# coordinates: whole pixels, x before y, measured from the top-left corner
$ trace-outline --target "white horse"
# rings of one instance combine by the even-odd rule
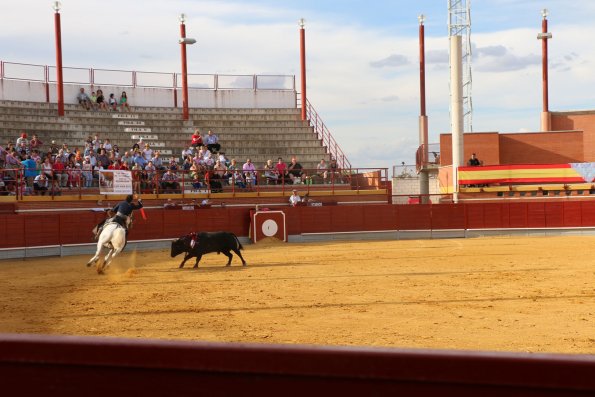
[[[109,266],[114,257],[118,255],[124,248],[126,244],[126,229],[116,222],[108,221],[103,227],[97,243],[97,250],[95,255],[87,264],[88,267],[96,263],[97,263],[97,274],[103,274],[104,270]],[[102,263],[98,263],[99,258],[103,247],[109,248],[109,251]],[[131,221],[130,216],[127,223],[129,228]]]

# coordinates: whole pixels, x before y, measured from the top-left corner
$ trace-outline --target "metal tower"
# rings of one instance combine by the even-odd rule
[[[464,131],[469,132],[473,132],[472,123],[472,115],[473,111],[472,100],[472,65],[471,28],[470,0],[448,0],[448,22],[449,36],[461,36],[462,40],[462,78],[463,100]],[[450,68],[454,67],[451,63]]]

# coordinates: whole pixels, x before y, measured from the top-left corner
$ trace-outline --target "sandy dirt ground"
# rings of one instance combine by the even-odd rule
[[[167,251],[127,252],[117,258],[103,277],[84,265],[91,256],[0,261],[0,332],[106,336],[217,341],[333,345],[351,345],[528,352],[595,353],[595,262],[591,253],[595,240],[591,237],[508,238],[287,244],[270,242],[246,247],[244,254],[249,266],[243,267],[235,256],[231,267],[225,267],[226,257],[212,254],[203,257],[200,268],[177,269],[182,257],[171,259]]]

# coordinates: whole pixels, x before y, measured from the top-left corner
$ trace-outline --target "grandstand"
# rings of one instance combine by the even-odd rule
[[[331,156],[308,124],[300,121],[298,109],[192,109],[190,122],[182,121],[180,109],[161,107],[133,107],[133,112],[128,113],[97,111],[87,111],[74,104],[65,105],[65,117],[56,117],[56,104],[14,101],[0,101],[0,139],[2,143],[15,140],[21,132],[36,133],[47,148],[53,139],[60,145],[65,142],[70,148],[83,148],[87,137],[97,134],[103,139],[109,138],[113,145],[118,145],[122,150],[127,150],[141,138],[153,148],[160,150],[164,158],[180,157],[182,149],[188,146],[195,127],[200,128],[204,135],[209,129],[218,135],[222,148],[228,158],[236,158],[241,165],[249,157],[261,168],[268,158],[275,161],[279,155],[287,161],[296,155],[304,168],[316,168],[317,163],[323,158],[328,162]]]

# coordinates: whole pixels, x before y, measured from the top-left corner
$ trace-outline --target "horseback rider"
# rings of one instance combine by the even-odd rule
[[[112,210],[115,215],[112,217],[106,219],[96,226],[94,230],[95,234],[95,240],[97,240],[102,230],[105,223],[109,221],[118,223],[120,225],[126,230],[126,235],[128,232],[127,224],[129,218],[134,210],[139,210],[137,209],[143,208],[142,200],[135,195],[128,195],[125,200],[121,202],[114,206]],[[134,198],[137,198],[137,204],[132,203]]]

